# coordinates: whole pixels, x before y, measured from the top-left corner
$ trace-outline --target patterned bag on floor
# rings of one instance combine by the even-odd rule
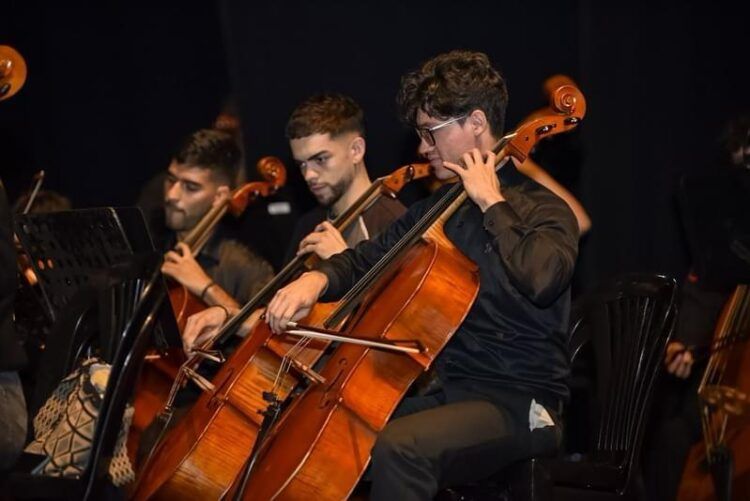
[[[111,367],[97,358],[89,358],[71,374],[64,378],[34,418],[35,439],[26,447],[26,452],[47,456],[31,473],[35,474],[58,477],[79,478],[86,468],[89,458],[98,415]],[[129,404],[124,414],[113,457],[110,463],[108,473],[114,485],[119,487],[134,480],[134,473],[126,452],[125,444],[134,410]]]

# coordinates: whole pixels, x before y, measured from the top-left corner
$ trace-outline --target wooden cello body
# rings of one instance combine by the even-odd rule
[[[367,338],[378,332],[377,339],[418,341],[425,350],[419,354],[407,355],[344,343],[336,349],[321,373],[326,382],[313,385],[291,405],[266,443],[266,453],[256,466],[243,499],[346,499],[367,466],[371,449],[379,432],[415,379],[428,368],[466,316],[479,289],[477,266],[457,250],[437,227],[411,249],[397,269],[394,277],[387,276],[372,288],[374,299],[366,302],[347,333],[350,337]],[[377,294],[387,287],[389,294]]]
[[[227,490],[252,448],[263,417],[260,413],[267,405],[262,396],[264,391],[271,391],[275,386],[278,369],[290,345],[272,336],[265,323],[260,323],[222,367],[212,381],[213,388],[201,394],[198,400],[159,444],[142,469],[132,496],[135,499],[219,499]],[[285,374],[279,383],[278,392],[286,397],[298,383],[300,378],[293,374]],[[313,325],[319,322],[330,309],[320,306],[307,318]],[[321,354],[322,347],[311,346],[306,352],[311,363]]]
[[[320,357],[327,343],[316,341],[299,350],[296,339],[283,336],[273,336],[264,322],[257,324],[212,380],[212,389],[203,394],[190,410],[156,448],[142,470],[133,493],[135,499],[219,499],[226,491],[246,460],[253,445],[262,419],[260,412],[268,406],[262,396],[264,391],[275,390],[285,398],[305,378],[314,373],[306,370]],[[407,182],[430,175],[428,164],[411,164],[398,169],[389,176],[377,180],[367,192],[333,223],[341,231],[357,220],[358,216],[382,196],[394,197]],[[248,313],[263,305],[280,288],[305,267],[306,258],[297,258],[283,270],[242,309]],[[313,325],[321,325],[332,309],[332,305],[318,304],[306,321]],[[294,370],[276,378],[285,360],[294,360]],[[231,335],[231,325],[224,330]]]
[[[718,321],[711,347],[711,356],[698,392],[703,430],[703,441],[692,447],[688,456],[678,492],[678,499],[699,501],[720,499],[745,500],[750,499],[750,297],[747,285],[738,285],[728,301]],[[729,469],[723,468],[727,461],[732,462]]]

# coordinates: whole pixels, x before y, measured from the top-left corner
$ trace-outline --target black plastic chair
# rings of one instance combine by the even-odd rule
[[[584,427],[593,431],[581,448],[568,449],[564,456],[559,458],[534,458],[513,464],[496,477],[478,486],[464,486],[448,489],[441,494],[440,499],[460,500],[485,499],[511,499],[515,501],[621,499],[638,498],[639,488],[636,476],[646,420],[656,380],[661,367],[667,343],[672,333],[676,314],[676,282],[664,276],[645,274],[629,274],[615,280],[577,302],[572,311],[570,347],[574,380],[587,380],[593,383],[588,400],[591,404],[587,412],[578,415],[587,422]],[[573,427],[568,414],[566,428]]]

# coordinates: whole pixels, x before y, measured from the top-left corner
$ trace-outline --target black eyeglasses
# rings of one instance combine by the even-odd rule
[[[415,127],[415,130],[419,138],[424,141],[430,146],[435,146],[435,141],[434,132],[456,122],[466,118],[469,115],[467,114],[461,116],[453,118],[430,127]]]

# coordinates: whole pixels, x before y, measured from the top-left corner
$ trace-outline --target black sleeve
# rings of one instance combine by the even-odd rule
[[[505,202],[499,202],[489,208],[484,215],[484,227],[492,236],[494,248],[498,253],[514,286],[534,303],[543,307],[552,303],[568,286],[572,276],[577,255],[578,228],[574,215],[563,201],[546,189],[540,188],[535,190],[533,199],[516,192]],[[513,205],[527,209],[516,212]],[[520,211],[525,217],[518,216]]]

